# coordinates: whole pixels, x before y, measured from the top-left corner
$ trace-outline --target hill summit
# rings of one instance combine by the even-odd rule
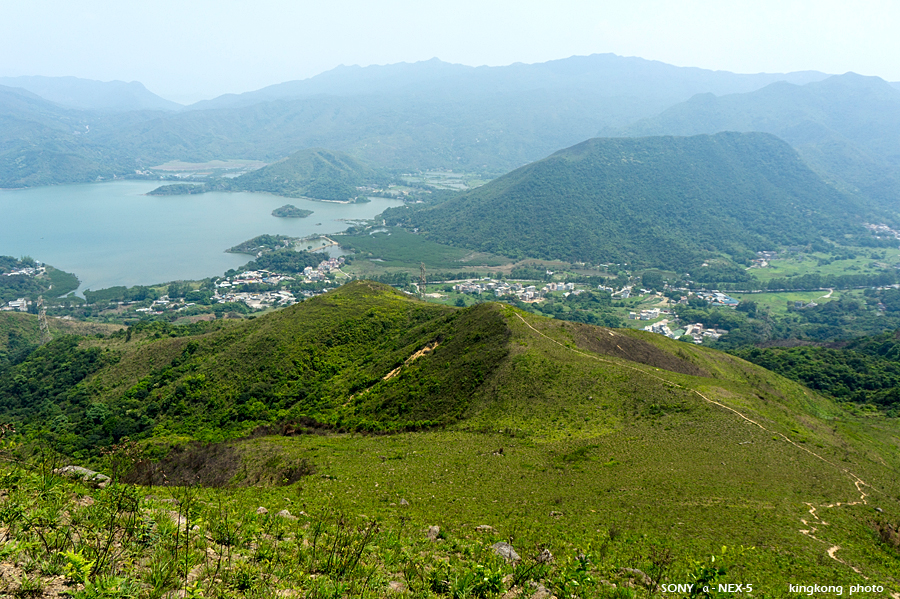
[[[856,201],[827,185],[801,161],[792,147],[772,135],[757,133],[722,133],[689,137],[654,137],[631,139],[595,138],[558,152],[431,209],[415,210],[400,208],[385,213],[391,222],[419,228],[424,234],[459,246],[511,256],[686,268],[718,253],[745,260],[751,253],[781,245],[809,244],[823,237],[834,239],[863,232],[859,224],[863,213]]]
[[[881,541],[871,519],[877,514],[896,522],[898,493],[896,425],[891,418],[855,417],[830,400],[734,356],[640,331],[601,328],[528,314],[502,303],[483,303],[463,309],[425,303],[373,282],[357,281],[329,293],[254,319],[178,327],[157,323],[100,338],[61,337],[0,367],[0,418],[29,438],[42,438],[66,454],[88,456],[122,439],[142,440],[149,483],[168,471],[192,486],[204,472],[222,484],[288,483],[304,478],[293,490],[291,508],[342,504],[389,521],[404,513],[420,532],[437,521],[461,541],[465,533],[513,535],[518,546],[571,543],[572,554],[598,539],[594,531],[621,526],[644,550],[662,543],[685,558],[669,580],[704,580],[691,560],[712,550],[739,560],[728,574],[776,588],[788,572],[799,580],[857,583],[867,578],[897,585],[896,547]],[[614,558],[594,567],[592,577],[615,575],[629,559],[613,544]],[[262,488],[250,489],[253,504],[238,511],[256,517]],[[182,446],[190,438],[215,443]],[[346,434],[342,432],[397,433],[393,435]]]
[[[378,174],[370,167],[349,155],[318,148],[301,150],[282,160],[234,179],[222,182],[215,187],[235,191],[247,191],[266,192],[288,197],[307,197],[315,199],[334,201],[348,201],[358,196],[357,187],[378,179]]]

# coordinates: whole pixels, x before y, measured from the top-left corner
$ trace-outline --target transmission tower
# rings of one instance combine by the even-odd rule
[[[51,336],[46,316],[46,308],[45,308],[42,296],[39,296],[37,302],[40,333],[40,342],[42,345],[47,343],[51,340]]]
[[[426,271],[424,263],[420,263],[420,274],[419,295],[420,299],[424,299],[426,288]]]

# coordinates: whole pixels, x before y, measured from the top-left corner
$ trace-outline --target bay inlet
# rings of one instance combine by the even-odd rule
[[[341,232],[350,225],[345,220],[370,219],[387,208],[402,204],[396,200],[373,198],[365,204],[346,204],[289,199],[297,207],[313,211],[307,218],[276,218],[270,212],[285,203],[285,197],[259,193],[234,193],[218,192],[185,196],[149,196],[143,195],[159,186],[160,181],[115,181],[99,183],[42,187],[19,190],[0,190],[0,255],[19,257],[26,255],[77,275],[81,281],[79,291],[121,285],[127,286],[203,278],[222,274],[251,260],[250,256],[225,253],[226,249],[261,234],[278,234],[296,237]]]

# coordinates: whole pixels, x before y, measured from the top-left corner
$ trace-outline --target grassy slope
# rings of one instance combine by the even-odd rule
[[[298,151],[285,159],[231,180],[223,181],[226,189],[237,191],[249,191],[268,192],[288,197],[310,197],[316,199],[346,201],[359,195],[356,187],[379,179],[379,175],[372,168],[347,154],[316,148]]]
[[[387,428],[406,422],[458,421],[444,429],[379,437],[338,434],[265,438],[235,443],[245,463],[244,476],[256,480],[274,457],[309,460],[322,476],[306,477],[289,501],[283,490],[240,489],[218,496],[249,514],[259,504],[310,511],[336,509],[378,517],[389,527],[416,531],[436,522],[455,536],[476,541],[472,527],[488,523],[498,530],[490,539],[509,539],[524,549],[544,542],[563,560],[585,550],[599,553],[611,529],[624,531],[600,569],[640,564],[653,544],[670,545],[684,571],[693,559],[720,553],[722,545],[753,547],[733,573],[777,592],[784,581],[861,582],[851,565],[878,582],[896,587],[900,578],[897,554],[878,544],[870,525],[877,505],[892,522],[900,521],[900,456],[896,426],[891,420],[859,420],[800,386],[729,355],[639,332],[601,329],[540,318],[497,303],[461,310],[421,303],[374,284],[357,283],[298,306],[197,337],[119,340],[120,362],[92,378],[90,389],[114,396],[148,369],[169,367],[193,343],[185,371],[159,389],[170,394],[203,374],[211,386],[179,416],[188,430],[203,422],[200,412],[217,410],[264,380],[272,382],[276,410],[282,398],[296,398],[299,380],[318,395],[302,409],[332,423],[379,421]],[[407,364],[408,357],[436,340],[438,347]],[[383,381],[385,374],[399,367],[399,374]],[[400,513],[399,498],[411,504]]]
[[[674,547],[683,565],[692,557],[721,553],[722,545],[756,547],[742,561],[744,581],[758,581],[770,593],[788,580],[812,580],[845,583],[862,580],[849,566],[857,567],[873,580],[898,582],[897,555],[875,543],[869,524],[876,504],[895,520],[900,516],[896,426],[888,421],[863,422],[842,414],[837,406],[799,386],[728,355],[640,333],[592,329],[593,334],[621,336],[615,344],[651,363],[641,364],[580,349],[575,341],[586,337],[576,324],[549,321],[499,307],[512,331],[510,355],[476,395],[469,415],[451,430],[378,438],[338,437],[256,440],[246,449],[248,458],[277,450],[312,460],[328,476],[304,483],[303,505],[319,510],[338,498],[343,509],[396,518],[399,498],[408,499],[413,526],[437,524],[468,537],[476,524],[489,523],[498,529],[497,536],[526,547],[546,543],[561,554],[602,545],[609,528],[623,529],[644,548],[659,541]],[[712,377],[677,373],[652,365],[674,354],[685,361],[667,365],[687,372],[697,367]],[[835,555],[846,564],[828,557],[826,551],[838,545]],[[815,505],[821,522],[809,514]]]
[[[5,312],[0,312],[0,352],[8,350],[11,336],[20,343],[37,344],[40,338],[40,334],[37,316],[19,312]],[[58,318],[48,318],[48,325],[52,335],[73,334],[83,335],[102,334],[108,334],[124,328],[120,325],[62,320]]]

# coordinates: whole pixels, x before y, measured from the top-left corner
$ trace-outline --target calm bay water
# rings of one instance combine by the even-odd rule
[[[246,263],[250,256],[224,253],[225,249],[261,234],[282,234],[296,237],[341,232],[349,226],[343,219],[369,219],[391,206],[401,205],[399,201],[377,198],[366,204],[342,204],[318,202],[254,193],[211,193],[188,196],[148,196],[142,195],[160,185],[156,181],[118,181],[114,182],[0,191],[0,255],[20,256],[27,255],[77,275],[81,281],[81,289],[99,289],[116,285],[148,284],[213,276]],[[288,203],[314,212],[302,220],[271,217],[272,210]]]

